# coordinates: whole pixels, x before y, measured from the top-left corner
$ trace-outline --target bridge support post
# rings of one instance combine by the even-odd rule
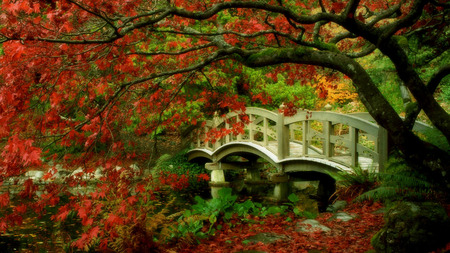
[[[248,181],[254,182],[258,182],[261,181],[261,177],[260,175],[259,168],[255,167],[250,167],[252,168],[247,168],[246,179]]]
[[[225,181],[225,177],[224,170],[220,167],[222,167],[220,162],[218,163],[206,163],[205,166],[206,169],[211,170],[211,182],[210,180],[211,194],[212,198],[216,198],[219,197],[218,192],[218,191],[224,187],[229,187],[230,183]]]
[[[274,193],[274,198],[278,201],[283,201],[287,199],[290,191],[289,186],[289,177],[287,174],[283,173],[276,173],[271,176],[271,180],[274,184],[275,182]]]
[[[327,207],[331,197],[335,192],[336,190],[336,181],[331,177],[327,175],[323,175],[325,176],[320,177],[317,193],[318,199],[318,206],[319,212],[325,212]]]

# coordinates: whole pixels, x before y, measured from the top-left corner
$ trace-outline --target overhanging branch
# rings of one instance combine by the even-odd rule
[[[431,78],[428,83],[427,88],[430,93],[430,94],[434,94],[437,88],[440,83],[446,76],[450,75],[450,65],[446,65],[437,71]],[[413,108],[410,108],[405,118],[405,125],[410,129],[412,129],[416,120],[418,115],[422,109],[421,106],[416,103],[415,103]]]

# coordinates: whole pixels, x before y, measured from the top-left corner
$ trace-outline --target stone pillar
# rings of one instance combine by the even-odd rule
[[[220,162],[218,163],[206,163],[205,166],[206,169],[211,170],[211,180],[209,184],[211,188],[211,194],[212,198],[217,198],[218,196],[218,192],[221,188],[225,187],[229,187],[230,183],[225,181],[225,174]]]
[[[270,179],[274,184],[275,182],[274,193],[274,198],[278,201],[283,201],[287,199],[290,192],[289,185],[289,177],[287,174],[283,173],[274,173],[276,174],[272,174]]]

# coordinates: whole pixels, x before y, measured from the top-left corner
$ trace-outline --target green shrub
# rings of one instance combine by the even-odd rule
[[[286,84],[286,80],[284,76],[278,74],[278,81],[275,83],[259,85],[251,90],[255,94],[264,93],[268,95],[272,98],[272,104],[269,109],[277,109],[283,103],[287,104],[291,102],[295,107],[305,109],[314,109],[318,101],[318,97],[314,88],[308,85],[302,85],[298,82],[291,86],[291,85]]]
[[[407,200],[420,201],[434,198],[435,193],[432,189],[432,184],[426,180],[425,176],[422,175],[408,166],[403,159],[396,157],[391,157],[388,162],[388,165],[385,172],[379,174],[379,178],[380,184],[375,188],[364,193],[357,198],[357,200],[374,200],[385,201]]]
[[[352,168],[352,172],[347,172],[329,173],[337,182],[338,188],[334,194],[338,199],[347,200],[349,201],[374,188],[378,185],[379,177],[377,173],[374,168],[362,169],[360,166]]]
[[[209,173],[204,166],[194,163],[189,162],[187,159],[187,149],[178,153],[171,157],[169,155],[165,155],[161,156],[157,163],[155,167],[155,171],[157,175],[162,174],[166,175],[175,174],[179,176],[186,176],[189,178],[188,187],[183,191],[188,192],[195,194],[200,192],[207,188],[208,188],[208,180],[204,180]]]
[[[178,225],[174,227],[172,237],[174,238],[187,237],[189,241],[195,240],[192,238],[203,238],[214,234],[217,229],[221,229],[221,225],[217,225],[219,221],[229,222],[233,218],[238,217],[244,221],[251,221],[246,218],[250,215],[265,217],[264,216],[284,213],[288,208],[286,205],[278,206],[274,206],[266,207],[259,203],[248,200],[242,203],[237,203],[237,196],[232,194],[232,188],[223,188],[218,191],[218,197],[210,200],[206,200],[198,196],[195,197],[196,204],[192,205],[190,209],[185,211],[182,216],[178,219]],[[208,231],[204,229],[205,225],[209,225]]]

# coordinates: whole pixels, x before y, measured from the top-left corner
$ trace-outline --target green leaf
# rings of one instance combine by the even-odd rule
[[[248,240],[244,240],[243,242],[242,240],[242,244],[246,245],[250,243],[252,241]]]
[[[299,197],[295,194],[293,193],[288,196],[289,201],[293,202],[295,204],[300,201]]]
[[[209,222],[212,224],[214,224],[217,220],[217,216],[213,214],[211,214],[209,218]]]

